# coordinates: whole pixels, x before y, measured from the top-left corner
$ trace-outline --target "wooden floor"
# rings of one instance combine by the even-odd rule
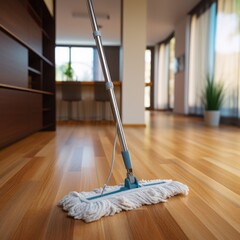
[[[168,113],[154,112],[146,112],[147,127],[126,127],[125,131],[134,166],[135,175],[140,179],[173,179],[187,184],[190,189],[189,195],[172,197],[165,203],[143,207],[127,212],[120,213],[89,224],[69,218],[65,212],[57,206],[58,202],[63,196],[71,191],[90,191],[95,188],[103,185],[109,170],[114,132],[114,125],[69,122],[58,124],[57,132],[39,132],[11,146],[0,151],[0,239],[43,240],[62,240],[81,239],[85,240],[110,239],[116,240],[139,239],[147,240],[162,239],[172,240],[177,239],[226,239],[235,240],[240,239],[240,127],[222,126],[218,128],[206,128],[200,118],[189,118]],[[125,174],[118,144],[113,176],[109,184],[114,185],[123,181]]]

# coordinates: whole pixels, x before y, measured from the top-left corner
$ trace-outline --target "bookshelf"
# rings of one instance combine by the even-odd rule
[[[55,1],[52,0],[53,12],[49,10],[44,0],[13,0],[9,1],[0,1],[0,70],[2,74],[0,76],[0,148],[8,145],[28,135],[41,130],[50,130],[54,131],[56,127],[55,106],[55,65],[54,61],[55,43],[55,15],[54,17]]]

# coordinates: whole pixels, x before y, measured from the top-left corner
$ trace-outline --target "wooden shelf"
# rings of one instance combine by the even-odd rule
[[[33,73],[40,75],[42,73],[40,71],[31,67],[28,67],[28,70]]]
[[[0,88],[3,88],[15,90],[22,91],[35,93],[47,95],[54,95],[54,93],[52,92],[50,92],[38,90],[26,88],[18,87],[4,84],[0,84]]]
[[[9,29],[5,28],[0,22],[0,30],[2,30],[4,32],[19,43],[25,47],[29,50],[30,50],[40,57],[43,60],[47,63],[52,66],[54,66],[54,65],[53,61],[50,60],[41,53],[40,53],[27,44],[25,41],[18,37],[12,32]]]
[[[55,16],[51,15],[44,0],[24,0],[23,2],[18,0],[13,0],[9,1],[0,1],[0,14],[1,18],[0,29],[0,66],[1,70],[0,83],[0,94],[4,101],[1,101],[1,108],[5,117],[0,123],[0,131],[9,136],[7,140],[0,142],[0,148],[32,133],[41,130],[55,130],[56,121],[55,110]],[[55,8],[55,0],[52,0],[54,8]],[[13,126],[8,122],[14,122]],[[29,118],[29,123],[25,120]],[[11,131],[11,135],[7,134]],[[53,9],[54,14],[56,9]]]
[[[70,84],[76,85],[80,84],[86,86],[90,86],[100,83],[104,82],[102,81],[56,81],[55,84],[58,85],[66,84],[66,83],[70,85],[72,85]],[[122,82],[120,81],[112,81],[113,85],[116,86],[121,86],[122,84]]]

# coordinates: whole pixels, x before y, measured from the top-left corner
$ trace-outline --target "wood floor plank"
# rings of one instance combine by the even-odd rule
[[[170,239],[187,240],[188,238],[186,235],[175,220],[166,207],[165,204],[160,204],[153,206],[149,206],[148,210],[150,213],[157,227],[159,232],[161,232],[161,239],[166,239],[166,240]]]
[[[25,214],[31,204],[33,200],[32,196],[36,195],[36,187],[34,182],[22,184],[15,192],[15,195],[10,198],[5,204],[1,204],[5,207],[1,209],[0,216],[0,233],[1,239],[5,240],[13,238],[13,237],[15,233],[16,229],[22,221]]]
[[[195,240],[202,239],[217,239],[217,237],[205,226],[204,222],[201,221],[179,198],[180,197],[176,197],[171,199],[165,204],[168,210],[178,224],[189,239],[197,239]],[[188,219],[188,221],[185,220]]]
[[[67,194],[72,191],[89,191],[103,186],[109,173],[112,157],[112,150],[115,133],[115,124],[66,121],[58,123],[56,132],[40,132],[32,135],[12,145],[0,150],[0,239],[35,239],[39,240],[66,239],[70,240],[81,239],[117,240],[160,239],[172,240],[199,239],[209,240],[216,239],[231,240],[240,239],[240,128],[222,125],[218,128],[205,127],[201,118],[186,117],[165,112],[146,112],[147,116],[146,127],[139,128],[129,127],[124,129],[133,164],[133,170],[138,179],[171,179],[179,181],[189,186],[190,191],[188,196],[176,196],[171,198],[165,203],[143,207],[103,218],[98,221],[87,224],[80,220],[75,220],[71,218],[58,206],[58,202]],[[117,140],[114,168],[108,185],[115,185],[123,182],[126,172],[122,159],[120,145]]]

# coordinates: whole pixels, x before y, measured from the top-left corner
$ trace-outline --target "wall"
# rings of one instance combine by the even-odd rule
[[[146,0],[124,0],[123,3],[122,38],[122,118],[123,124],[145,124],[144,113],[144,92],[145,60],[146,38],[146,18],[147,4]]]
[[[104,46],[104,51],[108,66],[110,74],[112,81],[119,81],[120,79],[119,67],[120,63],[119,49],[121,49],[117,46]]]
[[[184,55],[185,57],[185,69],[175,74],[175,90],[174,94],[175,98],[174,107],[174,112],[176,113],[183,114],[187,114],[188,112],[187,108],[188,86],[188,74],[187,76],[188,68],[188,57],[189,35],[189,19],[187,16],[179,22],[176,26],[175,31],[175,38],[176,42],[175,49],[175,57],[178,58]]]

